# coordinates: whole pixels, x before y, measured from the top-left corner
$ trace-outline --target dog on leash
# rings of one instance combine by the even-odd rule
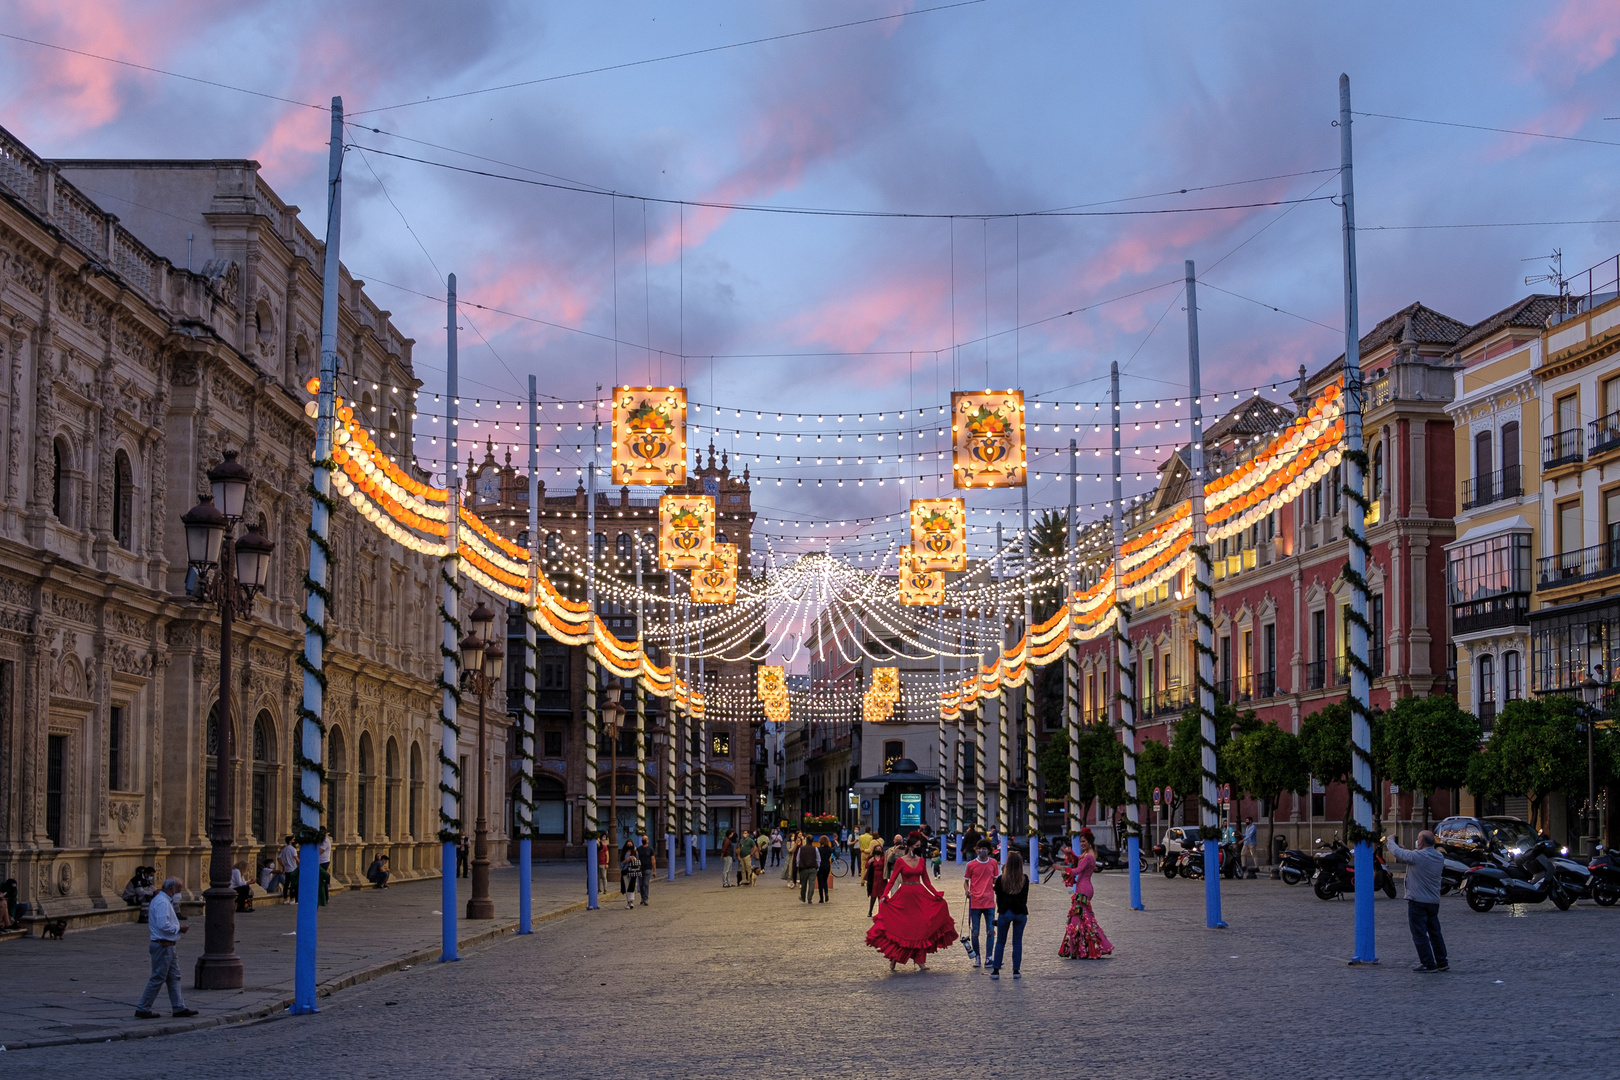
[[[44,922],[42,937],[47,938],[52,938],[62,941],[67,927],[66,919],[56,919]]]

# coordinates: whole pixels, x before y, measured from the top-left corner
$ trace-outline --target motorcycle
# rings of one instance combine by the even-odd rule
[[[1508,861],[1502,865],[1483,864],[1471,868],[1463,881],[1462,890],[1469,907],[1477,912],[1489,912],[1497,903],[1518,904],[1534,904],[1549,899],[1562,911],[1567,911],[1575,901],[1573,891],[1560,879],[1553,861],[1554,846],[1551,841],[1543,840],[1521,851],[1510,849]]]
[[[1220,865],[1222,875],[1228,879],[1235,879],[1243,874],[1241,855],[1242,846],[1240,841],[1234,839],[1229,842],[1222,843],[1219,848]]]
[[[1346,895],[1355,895],[1353,851],[1341,841],[1335,840],[1331,848],[1315,855],[1317,871],[1313,884],[1314,893],[1321,899],[1327,900]],[[1396,890],[1393,878],[1385,867],[1381,852],[1374,850],[1374,889],[1383,891],[1388,898],[1395,898]]]
[[[1447,895],[1454,891],[1460,890],[1464,879],[1470,869],[1470,864],[1452,858],[1448,856],[1444,860],[1440,890],[1442,896]]]
[[[1591,897],[1600,906],[1614,906],[1620,899],[1620,867],[1617,863],[1612,851],[1599,847],[1588,868],[1592,876]]]
[[[1285,884],[1293,885],[1313,881],[1317,867],[1313,857],[1300,849],[1290,849],[1284,851],[1281,856],[1280,877]]]

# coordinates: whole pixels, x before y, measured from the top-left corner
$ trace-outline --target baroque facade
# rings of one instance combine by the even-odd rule
[[[217,733],[218,614],[185,596],[186,558],[179,518],[208,488],[206,472],[233,448],[254,475],[244,518],[276,543],[270,580],[249,618],[237,620],[232,715],[236,858],[250,863],[287,833],[293,814],[295,712],[302,690],[300,669],[313,425],[303,384],[318,369],[322,244],[246,161],[46,161],[0,129],[0,352],[8,380],[0,401],[0,450],[5,456],[0,542],[0,878],[15,877],[21,897],[54,916],[114,917],[127,911],[118,894],[138,864],[182,878],[191,896],[204,888]],[[359,882],[370,855],[385,851],[402,877],[438,873],[433,770],[437,736],[435,564],[386,540],[346,508],[334,520],[334,604],[330,616],[326,820],[336,839],[333,874],[338,884]],[[362,410],[405,453],[411,442],[412,344],[345,271],[340,287],[339,367]],[[505,755],[498,745],[486,766],[500,776]]]

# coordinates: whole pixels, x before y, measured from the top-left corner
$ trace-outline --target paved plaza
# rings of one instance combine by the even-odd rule
[[[721,889],[714,870],[672,884],[655,883],[651,908],[624,909],[614,886],[598,912],[567,913],[537,926],[532,937],[502,935],[467,950],[458,964],[420,963],[326,997],[317,1017],[284,1016],[144,1040],[10,1051],[0,1058],[0,1075],[116,1075],[128,1078],[308,1070],[353,1077],[987,1076],[992,1077],[1403,1077],[1591,1075],[1613,1037],[1620,913],[1583,904],[1564,914],[1547,905],[1478,915],[1453,898],[1441,909],[1454,969],[1446,975],[1414,975],[1403,901],[1378,900],[1379,967],[1350,968],[1352,908],[1270,880],[1223,882],[1228,930],[1204,929],[1202,883],[1144,876],[1146,912],[1129,912],[1124,874],[1098,875],[1096,910],[1117,951],[1107,961],[1071,962],[1056,957],[1067,899],[1053,884],[1032,889],[1023,980],[994,982],[973,969],[959,946],[937,956],[929,971],[891,974],[879,954],[863,946],[867,905],[850,878],[837,879],[830,904],[806,906],[772,873],[751,889]],[[132,1001],[144,980],[145,949],[123,931],[94,931],[58,942],[15,942],[36,953],[99,948],[99,968]],[[36,990],[37,968],[0,989],[8,1014]],[[542,868],[547,898],[562,902],[573,866]],[[964,929],[960,882],[948,864],[943,886]],[[181,959],[187,974],[199,943],[187,941]]]

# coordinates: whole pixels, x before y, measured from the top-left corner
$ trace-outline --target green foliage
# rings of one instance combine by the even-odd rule
[[[1069,788],[1068,750],[1070,742],[1066,728],[1059,727],[1042,747],[1038,757],[1038,765],[1048,797],[1066,799]],[[1082,798],[1085,798],[1085,779],[1082,773]]]
[[[1032,697],[1038,730],[1047,730],[1054,727],[1064,728],[1065,664],[1060,662],[1034,669]]]
[[[1202,774],[1202,743],[1198,708],[1194,706],[1186,710],[1175,725],[1171,753],[1178,775],[1190,776],[1189,793],[1195,793]],[[1217,702],[1214,715],[1217,784],[1234,783],[1226,753],[1234,726],[1242,734],[1252,731],[1263,725],[1252,710],[1239,713],[1235,706],[1226,702]]]
[[[1080,798],[1082,806],[1088,810],[1094,799],[1106,807],[1122,806],[1126,799],[1122,744],[1107,723],[1081,727],[1078,741],[1080,772]],[[1069,740],[1066,730],[1059,728],[1042,748],[1039,759],[1039,767],[1050,797],[1066,800],[1069,792]]]
[[[1170,809],[1172,816],[1185,796],[1186,790],[1176,781],[1172,779],[1170,749],[1166,744],[1158,740],[1149,738],[1144,740],[1137,756],[1138,799],[1145,804],[1152,804],[1152,790],[1170,785],[1173,789],[1173,798]]]
[[[1031,528],[1031,554],[1036,561],[1060,559],[1068,548],[1068,529],[1067,514],[1048,508],[1039,514]],[[1032,608],[1035,622],[1042,622],[1057,612],[1062,601],[1063,579],[1059,577],[1038,586],[1034,592]]]
[[[1406,790],[1425,793],[1461,788],[1467,781],[1470,762],[1478,752],[1483,735],[1481,723],[1475,716],[1462,710],[1451,696],[1401,698],[1383,715],[1379,757],[1380,770],[1385,777]]]
[[[1256,799],[1267,801],[1274,809],[1279,796],[1285,791],[1303,795],[1309,787],[1309,771],[1299,738],[1274,724],[1264,723],[1231,741],[1227,753],[1231,770],[1234,793],[1240,792]]]
[[[1298,738],[1310,774],[1322,783],[1341,782],[1347,777],[1351,768],[1351,741],[1352,715],[1348,706],[1343,701],[1333,703],[1303,718]]]
[[[1469,790],[1488,798],[1527,796],[1531,803],[1532,823],[1541,828],[1540,813],[1545,799],[1551,792],[1584,790],[1586,778],[1586,739],[1576,731],[1578,702],[1567,695],[1539,699],[1510,701],[1496,719],[1491,736],[1480,753],[1471,760],[1466,777]]]

